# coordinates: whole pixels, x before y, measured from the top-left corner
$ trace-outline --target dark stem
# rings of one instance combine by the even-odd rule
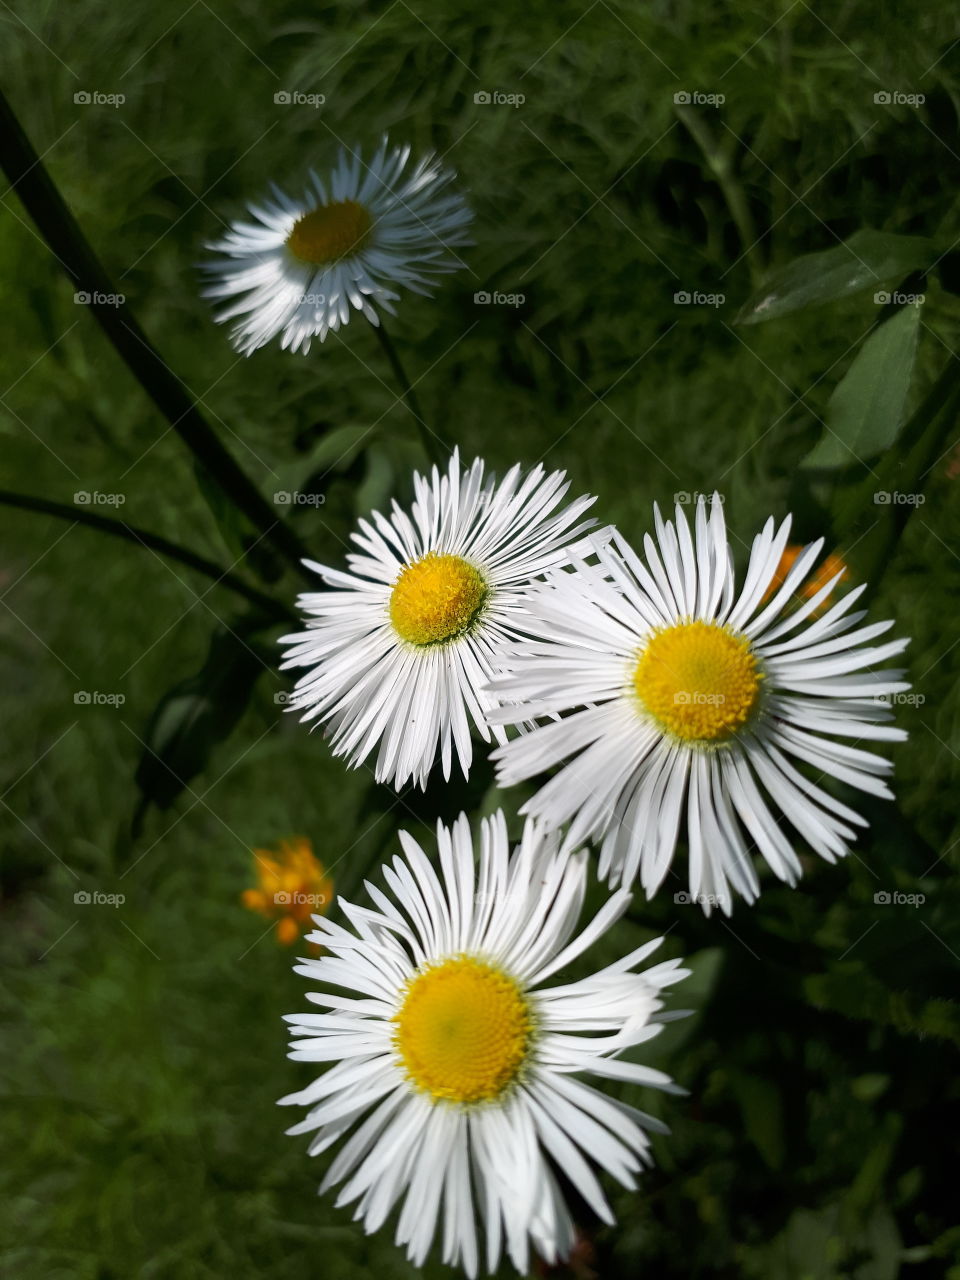
[[[408,409],[416,421],[420,439],[428,459],[442,471],[446,463],[446,457],[450,452],[450,448],[442,437],[428,427],[421,411],[417,397],[403,367],[395,348],[381,320],[380,324],[374,327],[376,334],[401,390],[402,395]]]
[[[184,384],[169,368],[124,305],[114,305],[118,293],[20,125],[4,95],[0,91],[0,166],[51,250],[79,292],[89,295],[91,312],[125,364],[166,419],[233,504],[244,514],[256,530],[302,574],[301,561],[306,553],[297,536],[283,522],[221,442],[195,404]]]
[[[84,525],[154,551],[204,574],[218,585],[226,587],[240,595],[278,621],[298,621],[297,615],[280,602],[250,586],[241,578],[229,570],[225,570],[213,562],[167,539],[118,520],[99,515],[93,512],[40,498],[0,489],[0,504],[55,517]]]

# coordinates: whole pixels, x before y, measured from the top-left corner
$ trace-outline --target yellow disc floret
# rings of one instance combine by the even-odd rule
[[[336,262],[363,247],[373,226],[373,217],[364,206],[352,199],[322,205],[301,217],[295,224],[286,241],[287,246],[292,254],[302,262],[319,266]]]
[[[758,701],[763,676],[746,636],[712,622],[689,621],[655,632],[640,655],[633,674],[633,685],[645,710],[671,735],[685,742],[715,744],[731,738],[747,723]]]
[[[458,556],[431,552],[419,560],[404,567],[392,589],[389,608],[391,622],[398,635],[407,642],[422,646],[449,641],[466,632],[475,620],[487,597],[488,589],[484,578],[476,568]]]
[[[517,1076],[528,1053],[532,1030],[531,1012],[519,986],[511,977],[484,961],[463,954],[426,969],[411,979],[400,1011],[395,1017],[394,1045],[409,1079],[416,1088],[434,1097],[466,1104],[496,1099]]]

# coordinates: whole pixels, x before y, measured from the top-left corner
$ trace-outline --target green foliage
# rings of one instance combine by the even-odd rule
[[[843,379],[838,383],[826,407],[824,436],[803,461],[805,467],[841,467],[863,462],[893,445],[904,420],[904,410],[914,367],[920,323],[920,305],[913,304],[902,307],[867,337]]]
[[[935,245],[928,239],[878,233],[869,230],[857,232],[842,244],[822,252],[801,256],[779,270],[765,282],[763,288],[742,309],[738,319],[742,324],[754,324],[775,319],[801,309],[834,301],[869,290],[877,291],[883,283],[929,269],[938,257]]]

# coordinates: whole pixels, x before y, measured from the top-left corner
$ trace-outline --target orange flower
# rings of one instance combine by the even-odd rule
[[[275,850],[254,849],[258,887],[245,890],[242,895],[243,906],[269,919],[277,920],[276,933],[278,943],[289,945],[296,941],[309,924],[311,915],[326,913],[333,899],[333,882],[313,853],[310,841],[303,837],[293,837],[279,842]]]
[[[803,583],[796,594],[810,600],[840,572],[842,580],[847,577],[847,566],[838,554],[830,552],[822,563]],[[762,599],[767,600],[783,583],[799,555],[804,548],[802,544],[789,544],[784,550],[776,571]],[[817,613],[828,606],[829,596],[818,608]]]

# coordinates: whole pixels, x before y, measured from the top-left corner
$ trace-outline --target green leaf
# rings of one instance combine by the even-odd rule
[[[915,362],[920,320],[920,306],[909,305],[901,308],[869,334],[846,373],[834,390],[826,407],[824,435],[802,463],[803,467],[820,468],[842,467],[874,456],[894,443],[903,424],[905,407]]]
[[[144,746],[134,779],[142,792],[142,799],[134,820],[134,833],[138,832],[147,807],[151,804],[166,810],[204,767],[214,747],[229,736],[242,716],[264,664],[259,655],[232,631],[225,629],[214,632],[205,662],[194,675],[177,683],[163,696],[152,714],[144,735]]]
[[[811,1005],[857,1019],[892,1028],[901,1035],[942,1039],[960,1046],[960,1005],[947,999],[929,998],[908,992],[891,990],[857,963],[838,963],[830,972],[809,975],[803,982],[804,995]]]
[[[684,967],[690,970],[690,974],[676,989],[676,996],[671,1005],[672,1009],[691,1009],[690,1016],[666,1023],[657,1037],[644,1045],[645,1061],[669,1071],[671,1063],[688,1043],[695,1040],[721,974],[724,962],[724,950],[719,947],[711,947],[686,955],[684,959]]]
[[[935,244],[927,238],[904,236],[864,229],[832,249],[800,257],[773,273],[737,314],[736,322],[742,324],[761,323],[813,305],[823,304],[869,289],[878,290],[884,282],[928,269],[937,257]]]
[[[246,561],[265,582],[275,582],[283,575],[284,567],[241,511],[236,508],[221,488],[202,465],[194,464],[194,471],[199,488],[216,522],[225,546],[241,568]],[[278,508],[278,520],[284,509]]]
[[[354,506],[357,515],[367,516],[372,510],[377,510],[386,506],[395,489],[397,477],[392,459],[384,449],[372,448],[366,452],[367,467],[365,475],[356,493]]]
[[[779,1169],[783,1165],[786,1147],[784,1134],[782,1101],[777,1086],[770,1080],[755,1074],[737,1071],[730,1074],[730,1083],[742,1114],[745,1133],[771,1169]]]
[[[288,491],[303,490],[315,474],[344,473],[350,468],[361,449],[369,448],[379,433],[377,428],[354,425],[350,425],[324,431],[305,452],[276,467],[275,487],[277,491]]]

